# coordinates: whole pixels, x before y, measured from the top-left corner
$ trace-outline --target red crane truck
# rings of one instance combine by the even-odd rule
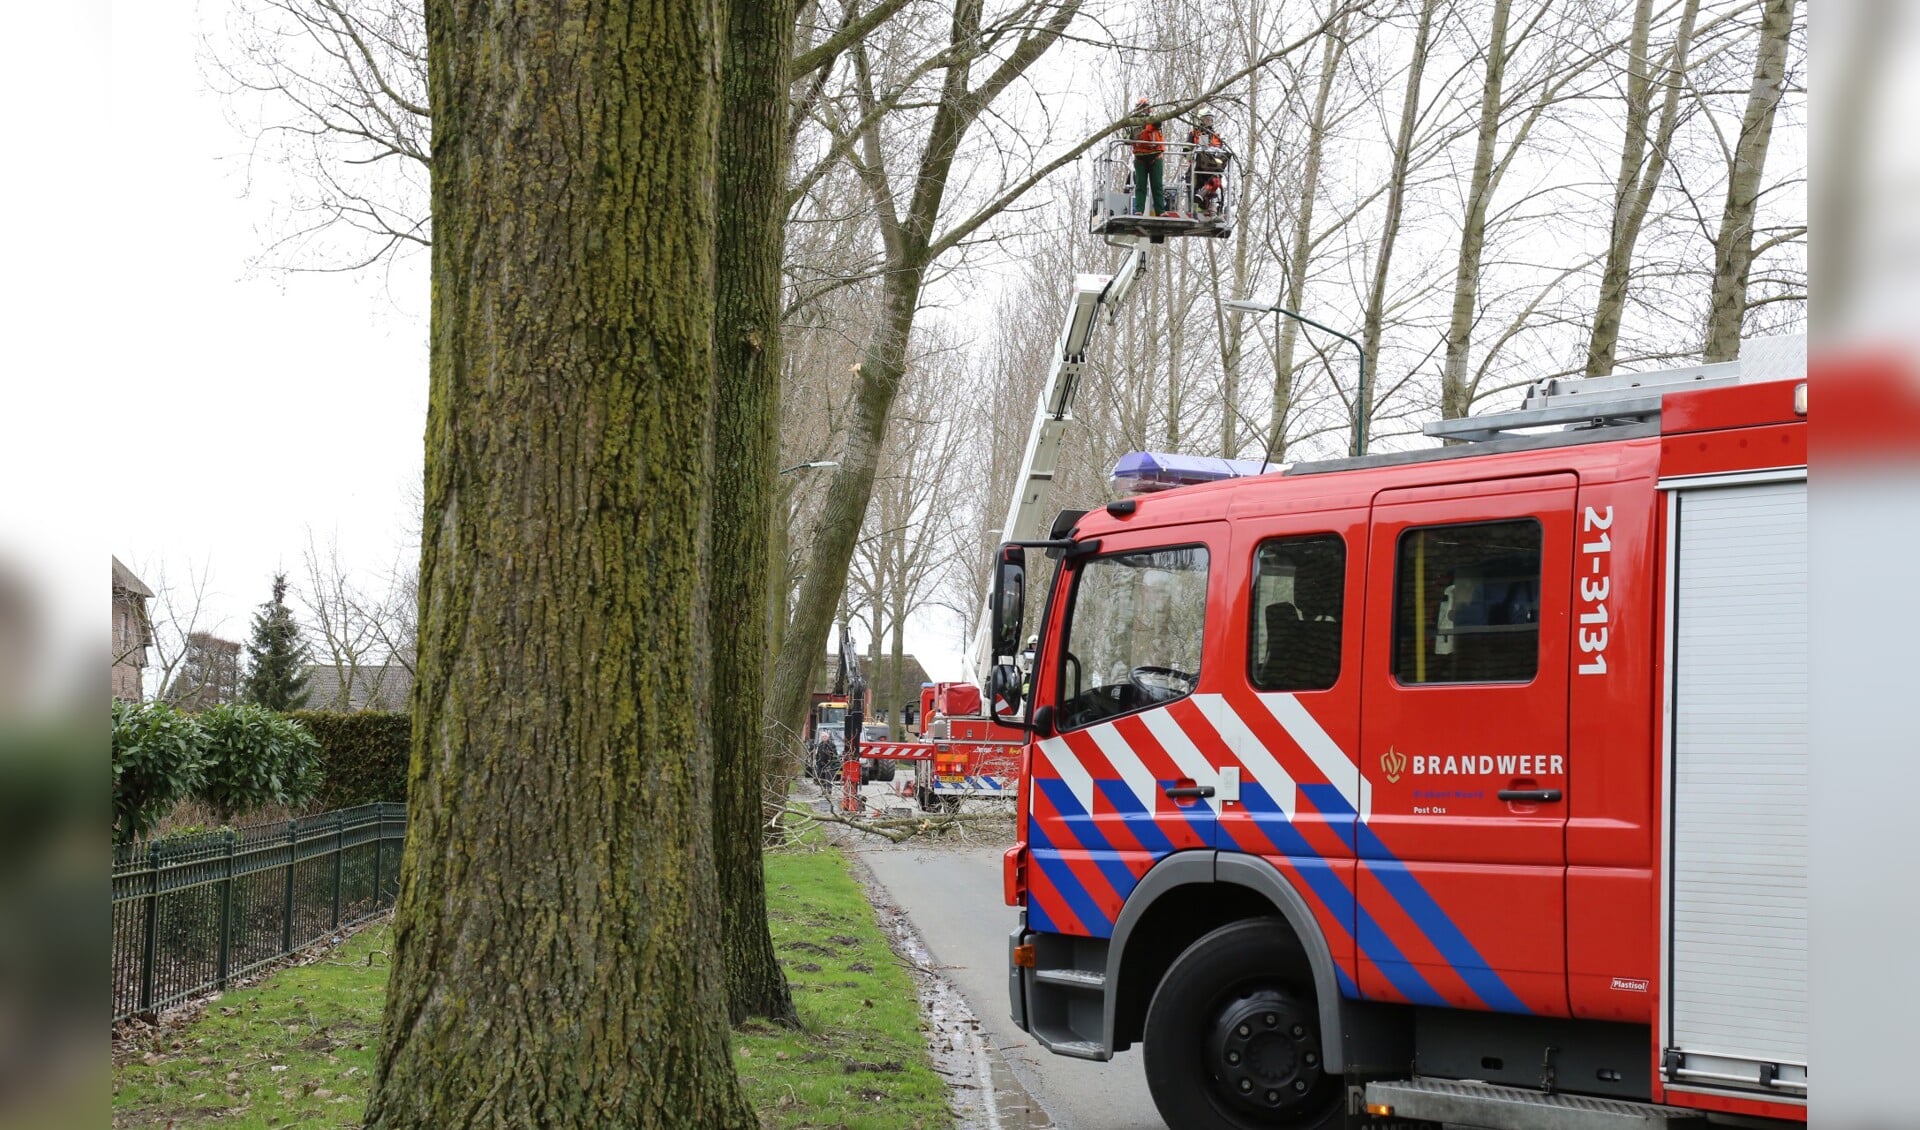
[[[1051,540],[1007,543],[999,552],[992,619],[996,721],[1027,730],[1015,846],[1005,854],[1005,898],[1022,912],[1008,945],[1013,1018],[1053,1053],[1102,1061],[1141,1043],[1149,1087],[1166,1122],[1179,1130],[1419,1124],[1552,1129],[1805,1122],[1807,1097],[1806,858],[1807,565],[1805,348],[1751,346],[1746,361],[1659,374],[1541,383],[1518,412],[1437,424],[1446,448],[1334,460],[1111,502]],[[1027,549],[1043,549],[1059,561],[1041,616],[1030,695],[1016,667]]]

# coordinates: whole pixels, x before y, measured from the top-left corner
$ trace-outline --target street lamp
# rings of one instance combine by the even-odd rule
[[[829,460],[815,460],[797,464],[780,470],[778,475],[785,475],[805,469],[812,469],[831,468],[840,466],[839,461]]]
[[[1359,376],[1355,399],[1353,432],[1350,454],[1354,456],[1364,455],[1367,441],[1367,422],[1370,409],[1366,355],[1360,342],[1348,335],[1280,305],[1277,299],[1271,302],[1246,299],[1230,299],[1224,303],[1230,309],[1259,313],[1278,313],[1340,338],[1353,346],[1359,358]],[[1271,457],[1271,437],[1267,456]],[[1277,434],[1277,427],[1270,435]]]

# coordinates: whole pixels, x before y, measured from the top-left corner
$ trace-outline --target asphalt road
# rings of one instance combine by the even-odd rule
[[[1104,1064],[1048,1054],[1012,1024],[1009,1014],[1005,963],[1007,937],[1017,920],[1017,912],[1003,904],[1000,848],[916,849],[911,843],[854,849],[898,908],[905,913],[942,974],[957,988],[1020,1083],[1062,1130],[1165,1130],[1154,1109],[1145,1081],[1138,1047]]]

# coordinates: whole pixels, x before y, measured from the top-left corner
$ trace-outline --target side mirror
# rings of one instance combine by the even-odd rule
[[[1019,717],[1025,698],[1022,673],[1018,667],[1012,664],[998,664],[991,669],[989,680],[989,713],[993,720],[998,724],[1019,726],[1024,724]]]
[[[1004,545],[999,548],[993,588],[991,635],[994,659],[1019,655],[1025,604],[1024,582],[1025,564],[1025,550],[1018,546]]]

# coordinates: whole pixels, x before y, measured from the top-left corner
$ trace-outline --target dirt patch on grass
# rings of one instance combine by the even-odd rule
[[[905,1065],[898,1060],[892,1060],[878,1063],[870,1062],[848,1061],[842,1062],[842,1073],[847,1075],[866,1073],[897,1073],[905,1070]]]
[[[112,1124],[117,1127],[132,1127],[153,1126],[172,1127],[216,1120],[226,1113],[226,1108],[202,1106],[198,1107],[181,1106],[151,1108],[124,1115],[116,1114]]]

